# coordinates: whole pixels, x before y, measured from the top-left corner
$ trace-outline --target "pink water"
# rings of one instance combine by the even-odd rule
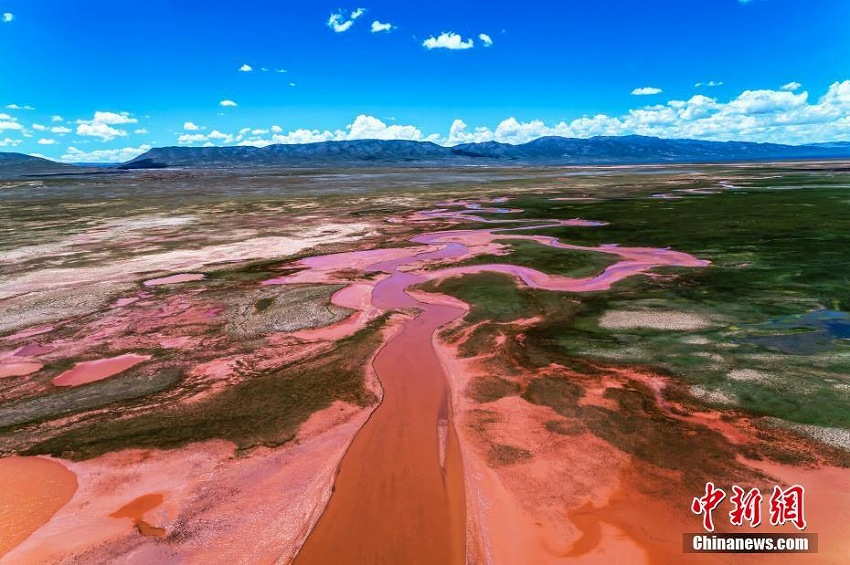
[[[66,371],[53,379],[52,383],[57,386],[76,386],[101,380],[113,376],[129,369],[140,363],[151,359],[151,355],[142,355],[131,353],[114,357],[77,363],[73,368]]]

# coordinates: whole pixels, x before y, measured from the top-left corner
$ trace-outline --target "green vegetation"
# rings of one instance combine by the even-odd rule
[[[556,227],[527,233],[555,236],[565,242],[591,246],[608,243],[642,247],[670,247],[713,262],[708,268],[654,269],[664,277],[631,277],[605,292],[566,295],[518,288],[508,276],[483,274],[433,283],[432,290],[448,293],[472,304],[468,322],[500,322],[543,315],[541,322],[523,330],[522,348],[508,339],[502,349],[522,366],[535,370],[556,362],[584,374],[593,374],[593,365],[641,364],[718,395],[703,396],[705,402],[738,407],[757,415],[773,416],[792,422],[850,428],[850,340],[838,333],[830,342],[826,331],[812,336],[792,326],[772,326],[772,321],[822,309],[850,312],[850,242],[850,175],[795,171],[779,177],[774,169],[758,170],[750,177],[746,170],[728,176],[739,189],[706,196],[681,193],[682,199],[670,200],[647,197],[653,192],[720,186],[709,178],[668,180],[663,189],[652,185],[663,176],[610,180],[608,197],[593,201],[552,201],[559,194],[517,195],[509,206],[526,210],[518,218],[582,218],[609,222],[606,226],[590,228]],[[687,331],[650,328],[608,329],[599,326],[599,318],[608,310],[692,313],[713,321],[708,328]],[[529,242],[510,241],[513,253],[506,257],[475,258],[475,262],[512,262],[554,273],[583,268],[600,269],[581,252],[570,255]],[[486,323],[478,327],[461,351],[469,357],[492,349],[494,336],[507,330]],[[776,349],[770,336],[796,335],[808,347]],[[798,186],[800,190],[772,190]]]
[[[172,404],[127,417],[91,420],[27,449],[26,454],[50,454],[79,460],[93,457],[115,450],[131,448],[172,448],[195,442],[218,438],[233,441],[242,450],[262,445],[273,446],[282,444],[294,438],[299,426],[313,413],[328,407],[334,400],[342,400],[365,406],[376,400],[364,386],[364,367],[381,340],[376,324],[339,343],[332,353],[266,374],[255,375],[193,404]],[[121,414],[120,407],[116,406],[115,413]]]
[[[474,265],[498,263],[505,263],[532,268],[551,274],[556,274],[574,278],[585,278],[601,273],[604,269],[617,261],[616,256],[594,252],[553,248],[533,241],[523,240],[499,240],[499,243],[506,245],[510,251],[510,255],[481,255],[460,263],[458,265]]]
[[[492,402],[504,397],[518,394],[519,388],[516,384],[496,376],[476,377],[470,384],[467,391],[467,395],[476,402],[481,403]]]
[[[425,291],[449,294],[471,304],[471,310],[465,320],[471,323],[485,321],[495,323],[511,322],[519,318],[537,316],[548,316],[561,311],[570,311],[572,304],[569,297],[563,294],[517,288],[512,277],[498,273],[478,273],[426,283],[420,287]]]

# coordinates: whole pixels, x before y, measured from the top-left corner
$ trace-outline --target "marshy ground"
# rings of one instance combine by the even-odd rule
[[[374,293],[394,270],[369,266],[427,252],[398,273],[418,277],[410,291],[467,311],[438,330],[433,343],[443,371],[463,475],[466,559],[496,563],[602,561],[611,556],[641,562],[706,561],[681,553],[681,534],[701,528],[689,505],[707,481],[763,487],[800,482],[809,490],[809,530],[820,534],[820,552],[810,562],[837,563],[850,549],[842,528],[850,516],[850,270],[850,175],[843,163],[785,163],[773,165],[441,170],[212,172],[166,171],[39,179],[0,187],[0,454],[0,474],[41,464],[67,487],[70,470],[77,486],[32,502],[24,494],[45,488],[22,483],[23,498],[0,500],[0,551],[9,562],[228,559],[213,549],[214,539],[233,539],[232,556],[293,560],[331,498],[335,472],[361,427],[384,399],[377,354],[421,313],[415,305],[386,306]],[[622,263],[667,253],[695,259],[634,268]],[[447,230],[478,235],[446,241],[425,235]],[[569,287],[558,283],[598,278],[612,284]],[[73,377],[95,365],[99,372],[81,385]],[[346,252],[345,260],[322,265],[321,257]],[[533,270],[550,278],[522,278]]]

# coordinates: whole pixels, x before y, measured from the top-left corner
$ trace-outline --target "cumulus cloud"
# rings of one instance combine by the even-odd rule
[[[357,19],[361,17],[366,11],[364,8],[357,8],[346,18],[344,10],[331,14],[327,22],[327,26],[337,33],[341,33],[346,31],[352,27]]]
[[[724,82],[711,80],[712,81],[702,82],[698,82],[694,84],[695,89],[696,88],[707,87],[716,87],[723,86]]]
[[[183,125],[183,130],[186,131],[198,131],[206,128],[199,126],[190,121],[186,121]]]
[[[36,109],[32,106],[30,105],[20,105],[12,103],[12,104],[5,105],[7,109],[18,110],[32,110]]]
[[[491,37],[487,34],[483,33],[479,33],[479,38],[482,42],[485,47],[489,47],[493,45],[493,41]]]
[[[383,23],[377,20],[374,20],[371,25],[371,33],[389,32],[393,29],[393,25],[389,23]]]
[[[51,145],[57,143],[56,140],[52,139],[44,138],[42,138],[37,141],[38,144],[45,145]]]
[[[45,131],[48,129],[47,126],[42,125],[37,123],[33,123],[31,126],[33,130],[40,131]]]
[[[0,131],[7,130],[22,130],[23,126],[14,118],[6,114],[0,113]]]
[[[438,49],[461,50],[469,49],[474,46],[474,42],[471,38],[467,40],[463,40],[462,36],[453,32],[444,32],[436,37],[432,36],[426,39],[422,45],[429,50]]]
[[[134,130],[134,134],[142,135],[145,134],[149,134],[149,131],[145,128],[141,128]]]
[[[243,72],[251,72],[254,70],[253,69],[250,65],[246,64],[244,64],[240,67],[239,67],[238,71]]]
[[[62,126],[54,126],[50,128],[51,133],[63,135],[66,134],[71,133],[72,129]]]
[[[13,147],[19,145],[24,140],[18,139],[14,139],[6,137],[7,138],[0,139],[0,147]]]
[[[237,103],[231,100],[227,99],[223,100],[222,99],[219,103],[220,106],[225,107],[236,107]]]
[[[109,125],[101,123],[79,123],[76,129],[77,135],[84,136],[96,137],[103,141],[108,141],[118,137],[127,135],[126,131],[114,128]]]
[[[133,124],[139,121],[128,112],[122,112],[96,111],[91,120],[77,120],[77,126],[76,131],[77,135],[98,138],[102,141],[109,141],[117,137],[127,136],[127,131],[112,126],[119,125]]]
[[[54,115],[51,117],[51,121],[54,122],[60,122],[64,121],[64,118],[62,116],[58,115]]]
[[[631,95],[639,96],[650,95],[656,95],[662,93],[662,89],[655,87],[643,87],[639,88],[635,88],[631,93]]]
[[[84,123],[105,124],[110,125],[133,124],[138,122],[137,118],[133,118],[129,112],[122,112],[118,113],[105,111],[96,111],[92,120],[80,120],[76,123],[80,124]]]
[[[786,91],[795,91],[801,88],[802,84],[798,82],[792,81],[781,86],[781,90]]]
[[[68,147],[67,152],[59,158],[63,162],[109,163],[119,163],[128,161],[151,149],[150,145],[145,144],[137,147],[129,147],[114,149],[104,149],[85,152],[74,147]]]
[[[7,12],[6,12],[2,14],[2,20],[4,23],[8,23],[12,21],[13,21],[14,17],[13,13]]]
[[[371,139],[392,140],[437,141],[440,137],[436,134],[427,136],[417,127],[410,125],[389,125],[374,116],[360,115],[343,129],[334,130],[298,129],[284,133],[284,129],[276,125],[267,128],[242,128],[236,136],[219,132],[219,136],[196,134],[183,134],[178,137],[178,143],[189,145],[208,144],[227,144],[235,141],[237,145],[262,147],[273,144],[286,144]]]
[[[191,134],[182,134],[178,136],[178,143],[183,145],[208,144],[220,144],[225,145],[233,143],[235,139],[235,136],[216,130],[214,130],[208,134],[199,133]]]
[[[584,138],[601,135],[624,135],[633,134],[671,138],[689,138],[721,141],[732,140],[797,144],[850,139],[850,80],[833,83],[821,98],[812,104],[807,92],[796,94],[785,91],[757,90],[745,91],[727,102],[701,95],[696,95],[687,100],[671,100],[666,103],[636,108],[620,116],[599,115],[583,117],[550,125],[538,120],[521,122],[511,117],[503,121],[494,129],[480,127],[471,132],[462,121],[456,119],[443,142],[448,145],[473,141],[496,141],[508,143],[523,143],[544,136],[558,136]]]
[[[819,99],[813,101],[808,92],[797,93],[779,90],[747,90],[730,99],[724,100],[699,94],[684,100],[673,99],[663,103],[641,106],[619,115],[598,114],[549,124],[541,120],[521,121],[512,116],[491,127],[484,126],[470,127],[461,119],[454,120],[445,134],[428,134],[415,125],[388,124],[374,116],[358,115],[347,127],[334,130],[302,129],[287,131],[276,125],[266,128],[242,128],[236,135],[217,131],[215,135],[184,134],[179,137],[180,144],[229,144],[264,146],[277,143],[304,143],[361,139],[393,139],[437,142],[449,146],[464,143],[494,141],[516,144],[523,143],[545,136],[557,136],[581,138],[635,134],[668,138],[689,138],[721,141],[732,140],[799,144],[825,141],[850,140],[850,80],[833,83]]]

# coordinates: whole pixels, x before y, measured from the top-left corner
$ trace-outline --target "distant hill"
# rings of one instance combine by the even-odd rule
[[[384,140],[333,141],[304,144],[280,144],[263,147],[173,147],[155,148],[118,167],[124,169],[178,167],[228,168],[284,166],[289,167],[403,166],[504,165],[516,164],[551,165],[635,164],[831,158],[850,157],[850,143],[793,146],[762,143],[685,140],[638,136],[607,137],[600,136],[587,139],[544,137],[524,144],[514,145],[495,142],[471,143],[447,147],[428,142]]]
[[[198,168],[327,167],[371,167],[503,165],[585,165],[697,163],[774,160],[850,158],[850,142],[837,142],[795,146],[763,143],[705,141],[681,139],[667,139],[634,135],[615,137],[600,136],[587,139],[545,137],[517,145],[495,142],[471,143],[448,147],[429,142],[386,140],[333,141],[304,144],[277,144],[260,148],[247,146],[225,147],[172,147],[154,148],[130,161],[116,166],[117,169]],[[80,167],[17,153],[0,153],[0,178],[40,175],[107,172],[111,169]]]
[[[59,163],[46,159],[27,155],[19,153],[12,153],[0,152],[0,178],[8,178],[32,175],[51,174],[57,174],[71,172],[80,172],[84,170],[76,166],[67,164]]]

